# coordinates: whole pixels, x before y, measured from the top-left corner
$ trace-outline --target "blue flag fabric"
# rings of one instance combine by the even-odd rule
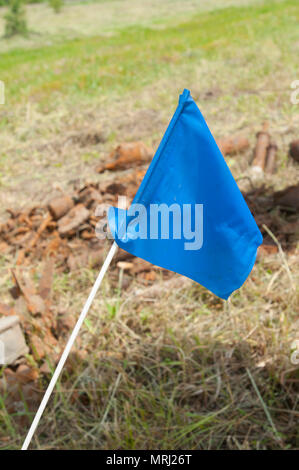
[[[119,247],[134,255],[159,266],[186,276],[201,284],[221,298],[227,299],[231,293],[242,285],[251,271],[256,259],[257,248],[262,242],[262,236],[251,213],[203,117],[189,91],[185,89],[180,97],[178,106],[134,199],[128,211],[111,207],[108,214],[109,227]],[[170,208],[168,215],[170,220],[166,221],[167,211],[160,211],[160,208]],[[154,206],[154,218],[151,210]],[[189,226],[185,223],[188,218]]]

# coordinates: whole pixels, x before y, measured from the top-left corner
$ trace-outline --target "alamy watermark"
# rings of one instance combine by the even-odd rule
[[[0,365],[4,365],[5,363],[5,345],[3,341],[1,339],[0,342]]]
[[[99,217],[104,217],[96,226],[96,234],[97,238],[102,239],[106,238],[113,239],[114,237],[110,231],[107,223],[107,213],[109,209],[114,212],[114,219],[117,223],[116,230],[117,236],[119,240],[125,243],[131,240],[141,239],[160,240],[184,240],[184,250],[199,250],[203,244],[203,204],[179,204],[175,203],[168,205],[164,203],[158,204],[151,204],[147,206],[137,203],[133,203],[128,210],[118,212],[118,217],[116,217],[116,208],[103,204],[97,205],[95,215]],[[118,196],[118,208],[122,208],[127,207],[127,198],[124,196]]]
[[[290,85],[292,89],[294,89],[295,90],[291,93],[290,98],[291,103],[295,105],[298,104],[299,104],[299,80],[294,80]]]
[[[0,105],[6,104],[5,103],[5,84],[4,82],[0,80]]]
[[[299,339],[295,340],[294,340],[291,345],[291,349],[292,351],[290,360],[293,365],[299,365]]]

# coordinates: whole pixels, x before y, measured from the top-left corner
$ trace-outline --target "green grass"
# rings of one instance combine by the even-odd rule
[[[290,43],[298,41],[298,31],[299,11],[298,2],[291,0],[283,2],[268,2],[263,6],[234,7],[196,15],[190,20],[184,23],[158,30],[141,27],[131,27],[119,32],[108,38],[100,36],[66,42],[56,45],[28,50],[15,50],[1,55],[0,62],[1,78],[6,84],[7,102],[13,103],[31,100],[53,100],[63,93],[64,99],[81,96],[93,99],[97,96],[115,94],[122,95],[133,90],[137,91],[164,77],[171,77],[173,70],[184,64],[197,64],[203,59],[212,60],[220,57],[224,60],[232,60],[236,51],[245,50],[245,59],[250,61],[250,57],[246,58],[246,50],[251,43],[261,43],[269,37],[282,53],[280,67],[291,56],[295,58],[295,49],[290,48]],[[268,60],[258,65],[258,57],[251,57],[256,79],[269,74]]]

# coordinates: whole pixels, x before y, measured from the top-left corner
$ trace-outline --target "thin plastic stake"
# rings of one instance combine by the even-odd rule
[[[54,373],[43,398],[26,437],[21,450],[27,450],[49,399],[55,386],[61,372],[76,338],[88,312],[90,307],[103,279],[106,272],[118,248],[117,244],[114,242],[107,256],[96,280],[81,313],[70,337],[65,348]]]

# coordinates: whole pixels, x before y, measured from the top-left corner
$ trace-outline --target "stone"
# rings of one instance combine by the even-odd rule
[[[13,363],[17,358],[29,352],[29,350],[26,344],[19,322],[19,317],[15,315],[11,316],[0,318],[0,364],[8,365]]]

